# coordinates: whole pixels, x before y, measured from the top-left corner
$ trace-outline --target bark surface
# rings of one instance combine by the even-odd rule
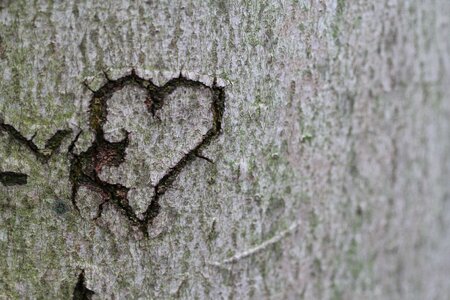
[[[450,6],[447,0],[317,1],[80,1],[0,1],[0,299],[248,299],[446,299],[450,293],[450,91]]]

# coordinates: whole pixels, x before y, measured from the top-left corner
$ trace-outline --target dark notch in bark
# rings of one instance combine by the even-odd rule
[[[27,184],[28,175],[27,174],[12,172],[0,172],[0,181],[4,186],[8,186],[23,185]]]
[[[33,141],[33,138],[29,139],[25,138],[14,126],[5,123],[0,118],[0,132],[2,131],[8,134],[19,143],[27,148],[35,155],[38,160],[42,162],[46,162],[50,159],[52,155],[60,146],[62,142],[67,136],[71,134],[72,130],[59,130],[47,141],[44,149],[39,149]]]
[[[74,289],[73,296],[73,300],[90,300],[95,293],[91,290],[88,289],[85,284],[85,279],[84,270],[79,274],[77,283]]]
[[[93,96],[90,103],[90,125],[95,134],[95,140],[89,149],[78,155],[73,154],[71,163],[70,178],[72,185],[72,203],[77,210],[76,195],[80,186],[86,186],[101,193],[103,200],[99,207],[99,213],[95,219],[101,217],[103,207],[106,203],[111,202],[120,209],[133,225],[139,227],[146,237],[148,234],[148,226],[159,213],[160,209],[159,199],[167,190],[185,166],[195,159],[200,158],[211,161],[200,154],[200,150],[211,142],[221,131],[225,97],[223,88],[217,86],[216,81],[210,87],[198,81],[189,80],[181,75],[168,81],[165,85],[158,87],[150,80],[141,79],[133,70],[131,74],[115,80],[110,80],[97,91],[93,91]],[[103,126],[107,118],[107,101],[112,97],[113,93],[120,90],[127,85],[135,85],[147,91],[148,95],[143,104],[153,116],[164,104],[164,98],[180,87],[200,87],[209,89],[213,95],[211,106],[213,114],[213,125],[203,137],[202,141],[181,158],[175,166],[169,169],[154,187],[154,194],[148,207],[142,219],[138,218],[129,203],[127,196],[129,188],[119,184],[112,184],[102,181],[98,175],[104,166],[117,166],[125,160],[125,151],[128,145],[128,134],[122,141],[114,143],[108,142],[104,136]]]

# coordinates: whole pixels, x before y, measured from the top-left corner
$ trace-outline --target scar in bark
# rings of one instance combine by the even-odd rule
[[[70,179],[72,184],[72,203],[77,208],[76,198],[78,190],[82,185],[101,192],[103,200],[99,207],[96,219],[100,218],[105,204],[110,202],[125,215],[132,225],[139,227],[146,237],[148,234],[148,227],[160,211],[159,199],[163,196],[179,174],[190,162],[198,158],[210,160],[201,155],[200,151],[221,133],[225,96],[223,88],[218,86],[214,83],[211,87],[200,82],[188,79],[181,76],[172,79],[162,86],[157,86],[150,80],[143,79],[132,72],[131,74],[115,80],[108,80],[106,84],[93,93],[90,103],[90,127],[95,133],[95,140],[87,150],[79,154],[71,153]],[[103,167],[118,166],[126,160],[126,150],[129,144],[129,134],[125,132],[125,138],[118,142],[111,142],[106,139],[103,127],[107,120],[108,113],[107,104],[113,94],[129,85],[136,86],[144,90],[147,95],[143,107],[154,116],[158,110],[164,106],[164,99],[178,88],[186,87],[193,88],[205,88],[211,91],[212,125],[202,137],[201,141],[183,155],[175,165],[169,168],[159,181],[153,186],[154,192],[146,210],[139,218],[128,201],[129,188],[120,184],[112,184],[101,179],[99,175]]]

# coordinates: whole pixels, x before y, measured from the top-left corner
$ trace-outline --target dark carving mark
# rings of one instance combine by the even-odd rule
[[[42,162],[46,162],[50,159],[52,155],[60,146],[65,137],[69,135],[73,131],[69,130],[59,130],[47,141],[44,149],[39,149],[33,141],[34,136],[30,139],[25,138],[16,128],[11,125],[5,123],[0,118],[0,131],[6,132],[18,142],[23,145],[27,148],[35,155],[38,160]]]
[[[214,161],[211,159],[205,156],[198,153],[194,154],[197,155],[195,156],[206,161],[212,164],[214,164]]]
[[[0,182],[5,186],[23,185],[27,184],[27,181],[28,175],[22,173],[8,172],[0,172]]]
[[[81,129],[77,134],[74,139],[71,143],[68,148],[68,153],[72,153],[75,146],[79,138],[83,131]]]
[[[52,153],[58,149],[65,137],[69,135],[72,131],[70,130],[59,130],[46,142],[45,147],[46,150],[51,152]]]
[[[200,82],[187,79],[182,76],[172,79],[160,87],[155,85],[152,81],[142,79],[133,71],[130,75],[114,80],[107,78],[108,82],[98,90],[93,92],[93,96],[90,103],[90,125],[95,134],[95,139],[90,148],[78,155],[72,154],[70,173],[70,179],[72,183],[72,202],[75,208],[79,211],[76,201],[76,197],[79,187],[85,186],[101,193],[103,200],[98,209],[98,215],[94,219],[100,218],[105,204],[110,202],[117,206],[133,225],[139,227],[146,236],[148,236],[147,227],[160,212],[159,198],[164,194],[184,167],[197,157],[212,161],[204,157],[199,153],[201,149],[212,141],[221,131],[225,97],[223,88],[217,86],[216,81],[211,88]],[[185,154],[174,167],[170,168],[154,187],[154,194],[143,218],[138,218],[129,203],[127,196],[129,189],[121,184],[112,184],[101,180],[98,175],[104,166],[118,166],[124,161],[126,149],[129,141],[127,132],[125,138],[119,142],[111,143],[105,139],[103,127],[107,119],[107,101],[112,97],[113,93],[122,89],[127,85],[135,85],[146,90],[149,95],[144,103],[149,112],[153,115],[163,106],[165,97],[180,87],[201,87],[209,89],[213,95],[212,103],[213,117],[213,125],[203,137],[202,141]]]
[[[73,300],[90,300],[95,293],[91,290],[90,290],[85,286],[85,282],[84,269],[79,275],[77,283],[74,289],[73,296]]]

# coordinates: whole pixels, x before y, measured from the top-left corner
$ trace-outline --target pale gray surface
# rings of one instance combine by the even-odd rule
[[[74,130],[47,164],[38,161],[31,151],[5,133],[0,133],[0,170],[28,173],[28,185],[6,187],[0,184],[0,298],[70,298],[81,270],[85,270],[86,284],[97,299],[169,298],[376,299],[446,299],[450,293],[450,79],[450,6],[448,0],[318,1],[23,1],[1,1],[0,7],[0,110],[3,120],[43,149],[47,140],[60,128]],[[151,78],[158,86],[181,74],[211,86],[215,76],[226,87],[222,134],[201,152],[215,163],[199,158],[186,166],[161,200],[161,212],[149,229],[150,239],[142,236],[114,205],[105,205],[101,219],[94,220],[100,195],[82,187],[78,194],[79,213],[72,207],[68,147],[78,131],[84,130],[74,149],[79,154],[91,144],[88,107],[92,91],[106,83],[104,72],[113,80],[128,74],[133,67],[140,77]],[[193,139],[174,140],[171,136],[152,146],[161,157],[139,156],[139,151],[132,152],[134,163],[147,160],[148,165],[164,164],[155,174],[170,166],[170,159],[203,131],[201,122],[209,122],[208,110],[200,110],[196,128],[183,133]],[[132,161],[128,161],[120,182],[139,177]],[[127,117],[134,107],[111,113],[111,129],[121,125],[115,116]],[[137,140],[143,140],[152,129],[143,133],[136,122],[128,118]],[[112,169],[107,181],[119,180]],[[187,129],[171,122],[172,130]]]

